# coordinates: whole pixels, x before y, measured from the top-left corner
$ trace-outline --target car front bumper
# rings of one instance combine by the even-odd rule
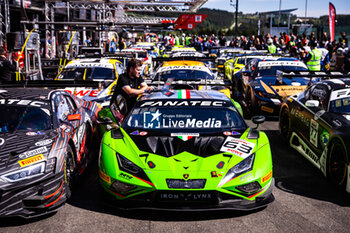
[[[63,205],[66,200],[64,178],[64,173],[62,172],[56,174],[45,174],[39,178],[11,184],[0,184],[0,217],[8,217],[19,216],[25,218],[31,218],[47,214],[55,211]]]
[[[131,210],[144,209],[154,210],[173,211],[187,211],[220,210],[235,210],[246,211],[263,208],[275,200],[272,192],[274,185],[274,178],[272,178],[270,184],[262,194],[253,200],[249,200],[233,195],[228,194],[218,191],[184,191],[162,190],[158,190],[131,197],[124,200],[119,200],[115,198],[110,198],[114,206],[119,209]],[[113,195],[106,186],[102,185],[105,190]]]

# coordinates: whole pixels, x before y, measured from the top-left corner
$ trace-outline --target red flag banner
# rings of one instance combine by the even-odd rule
[[[335,22],[336,14],[336,10],[334,6],[330,1],[329,3],[329,28],[330,38],[331,42],[335,40]]]
[[[206,17],[206,15],[204,14],[181,14],[175,22],[175,29],[192,29],[198,24],[203,22]]]

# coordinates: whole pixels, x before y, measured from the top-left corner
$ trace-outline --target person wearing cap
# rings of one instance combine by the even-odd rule
[[[273,41],[270,37],[267,41],[268,45],[268,49],[269,53],[276,53],[277,49],[277,48],[273,43]]]
[[[306,64],[310,71],[320,71],[321,69],[321,63],[322,55],[322,51],[321,51],[317,48],[317,44],[315,42],[311,41],[310,43],[311,49],[311,51],[307,54],[305,58],[306,58]]]

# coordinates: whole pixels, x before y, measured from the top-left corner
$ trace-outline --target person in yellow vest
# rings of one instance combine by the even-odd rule
[[[276,53],[277,49],[277,48],[273,43],[273,41],[270,37],[267,41],[268,45],[268,49],[269,53]]]
[[[311,50],[306,56],[306,64],[310,71],[320,71],[321,69],[321,63],[322,55],[322,51],[321,51],[317,48],[317,44],[315,42],[311,42],[313,43],[310,43]]]

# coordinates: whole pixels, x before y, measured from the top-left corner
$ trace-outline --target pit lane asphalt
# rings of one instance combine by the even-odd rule
[[[28,220],[18,218],[0,219],[0,232],[77,232],[81,233],[100,232],[164,232],[168,233],[173,232],[241,232],[349,232],[350,210],[350,195],[342,191],[333,188],[317,169],[312,166],[306,159],[289,148],[281,141],[278,131],[278,121],[269,120],[258,127],[267,133],[271,146],[274,166],[273,171],[276,183],[273,193],[275,197],[275,201],[264,209],[250,212],[227,211],[201,212],[170,212],[148,211],[122,211],[114,208],[105,200],[103,191],[99,187],[97,181],[97,165],[91,166],[83,176],[71,201],[54,214],[44,217]],[[253,125],[249,120],[248,125]]]

